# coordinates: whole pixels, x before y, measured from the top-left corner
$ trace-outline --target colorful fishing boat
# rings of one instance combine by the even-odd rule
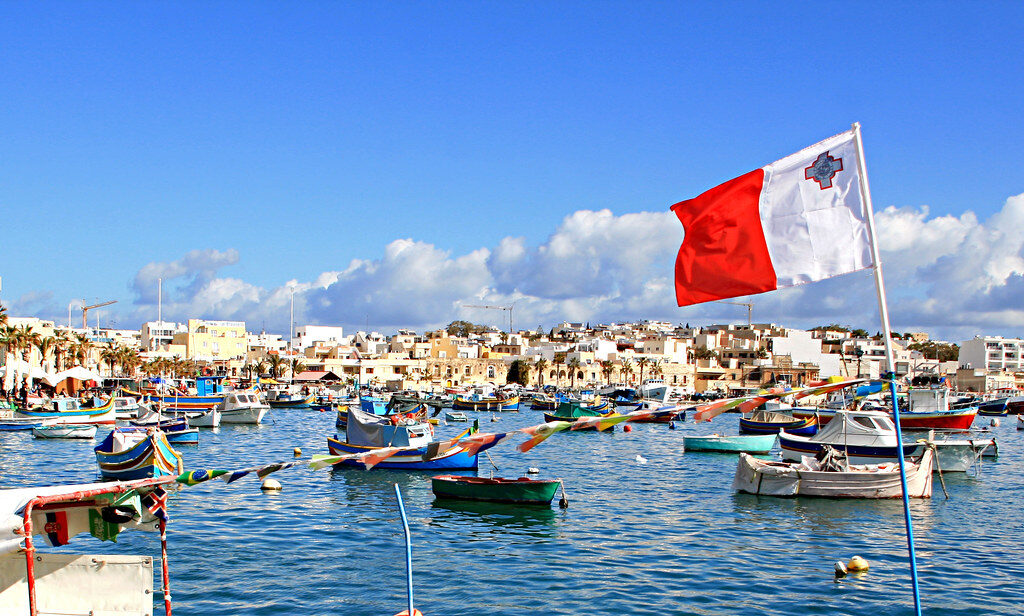
[[[350,409],[344,440],[328,437],[328,449],[332,455],[358,454],[388,447],[397,447],[401,450],[377,464],[373,468],[415,470],[471,470],[478,468],[478,453],[470,454],[456,443],[444,448],[442,443],[433,441],[433,428],[426,422],[413,419],[395,419],[368,414],[356,409]],[[361,467],[362,463],[356,460],[344,460],[338,464]],[[480,451],[484,451],[496,443],[481,446]],[[469,429],[462,434],[469,434]]]
[[[931,429],[952,430],[969,430],[977,414],[978,410],[977,406],[955,409],[950,408],[949,390],[944,388],[925,389],[916,387],[908,392],[908,400],[909,408],[900,410],[899,428],[906,430],[927,430]]]
[[[903,492],[899,468],[896,463],[861,465],[851,465],[843,459],[830,456],[820,461],[810,457],[804,457],[799,464],[761,460],[747,454],[741,454],[733,482],[733,489],[738,492],[776,496],[810,496],[834,498],[902,498]],[[907,495],[912,498],[931,498],[934,452],[928,448],[916,463],[909,461],[905,464]]]
[[[169,444],[163,432],[151,428],[131,427],[117,427],[94,449],[101,474],[105,477],[124,481],[128,480],[177,474],[182,472],[182,458]]]
[[[168,441],[173,444],[199,444],[199,432],[198,428],[190,427],[187,417],[182,416],[165,418],[155,423],[147,423],[138,421],[134,422],[129,422],[133,425],[143,427],[155,427],[163,432]]]
[[[729,436],[715,434],[702,436],[690,436],[684,437],[684,452],[696,451],[711,452],[765,454],[769,453],[775,443],[777,436],[773,434],[754,434]]]
[[[458,411],[518,411],[520,399],[518,395],[506,398],[496,397],[488,397],[477,395],[469,397],[458,396],[453,400],[452,409]]]
[[[93,407],[82,408],[77,398],[56,398],[50,401],[47,406],[37,409],[28,410],[22,409],[17,411],[16,417],[38,420],[42,423],[85,424],[112,425],[116,423],[116,414],[113,396],[103,404]]]
[[[309,394],[305,395],[296,393],[279,393],[276,395],[268,395],[267,402],[271,408],[310,408],[315,403],[315,394]]]
[[[560,421],[573,421],[585,417],[610,417],[619,416],[610,403],[602,403],[594,405],[587,405],[578,400],[562,400],[559,404],[558,410],[554,413],[544,413],[545,422]],[[596,426],[593,427],[583,428],[583,430],[597,430]],[[606,431],[613,431],[614,426]]]
[[[431,478],[432,490],[436,498],[536,505],[549,505],[562,484],[561,479],[547,480],[535,480],[523,477],[518,479],[473,477],[453,475],[439,475]]]
[[[0,418],[0,431],[28,431],[43,425],[43,419],[38,419],[9,417],[7,418]]]
[[[543,394],[535,394],[531,400],[530,406],[531,410],[544,411],[555,411],[558,406],[558,401],[553,397]]]
[[[739,419],[739,433],[744,434],[778,434],[780,430],[784,430],[791,434],[812,435],[818,431],[817,416],[799,418],[779,412],[759,410]]]
[[[95,424],[88,425],[80,424],[57,424],[45,425],[45,424],[32,429],[33,436],[36,438],[51,439],[94,439],[98,428]]]
[[[1003,416],[1007,415],[1007,405],[1010,398],[1008,397],[1005,397],[996,399],[984,401],[978,404],[978,415],[987,416]]]

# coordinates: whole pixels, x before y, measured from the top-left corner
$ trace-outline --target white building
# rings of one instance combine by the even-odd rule
[[[773,356],[790,356],[794,365],[803,364],[814,364],[820,368],[819,377],[841,376],[840,357],[834,354],[824,353],[822,349],[822,340],[814,337],[811,331],[784,329],[777,335],[767,336],[767,345]]]
[[[1015,371],[1023,369],[1022,352],[1024,352],[1024,342],[1020,339],[1009,339],[998,336],[979,337],[960,343],[958,360],[961,367],[999,371]]]
[[[140,332],[140,346],[143,351],[154,351],[172,344],[175,333],[183,333],[187,331],[186,325],[173,322],[157,321],[143,323]]]
[[[348,340],[344,338],[343,328],[339,326],[329,326],[308,325],[296,328],[292,344],[293,349],[299,352],[320,342],[322,346],[336,346],[340,344],[347,344]]]

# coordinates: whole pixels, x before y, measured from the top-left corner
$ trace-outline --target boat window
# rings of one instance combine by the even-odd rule
[[[867,417],[856,416],[851,419],[858,424],[870,429],[874,429],[877,427],[872,423],[871,419]]]

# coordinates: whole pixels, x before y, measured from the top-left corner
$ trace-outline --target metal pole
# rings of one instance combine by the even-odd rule
[[[922,612],[916,561],[916,555],[907,486],[899,410],[896,388],[894,355],[892,345],[881,261],[874,226],[872,205],[859,123],[853,123],[853,129],[860,174],[860,186],[865,206],[866,219],[869,235],[880,314],[882,325],[888,371],[887,375],[890,387],[897,441],[897,454],[902,490],[907,541],[911,571],[912,585],[916,615],[921,616]]]
[[[408,602],[408,616],[413,616],[414,612],[412,565],[411,537],[409,527],[402,497],[399,486],[396,482],[394,486],[403,525],[406,545],[407,588]]]
[[[169,585],[169,569],[167,561],[167,548],[166,529],[167,523],[165,519],[159,517],[159,526],[161,543],[162,561],[163,595],[164,595],[165,611],[166,616],[172,616],[171,593]]]

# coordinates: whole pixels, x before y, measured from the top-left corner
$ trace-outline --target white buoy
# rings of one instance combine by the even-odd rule
[[[271,478],[266,478],[261,485],[261,490],[265,492],[280,492],[282,489],[282,484],[275,479]]]
[[[834,565],[835,577],[845,577],[848,572],[846,565],[841,561],[836,561]]]
[[[639,454],[638,453],[635,457],[635,461],[640,464],[646,464],[648,460]]]
[[[530,467],[526,470],[527,474],[539,474],[539,469],[535,467]]]

